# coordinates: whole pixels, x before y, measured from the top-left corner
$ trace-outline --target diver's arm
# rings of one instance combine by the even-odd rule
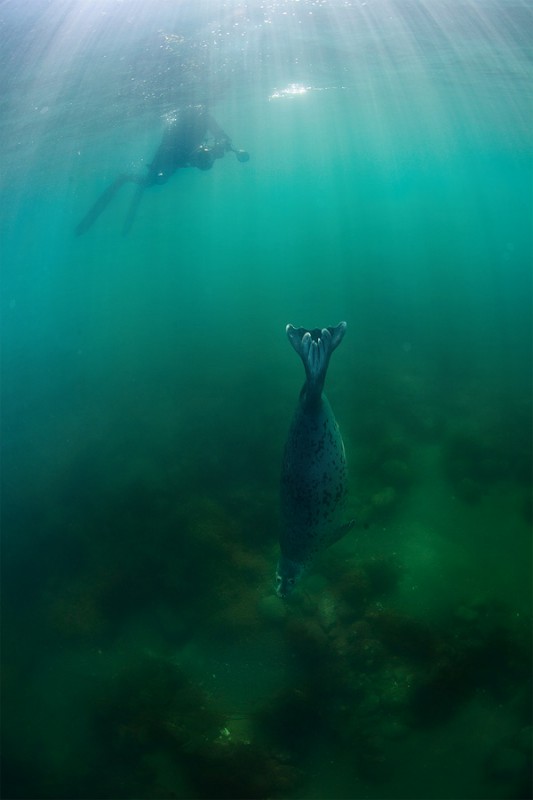
[[[216,158],[221,158],[225,152],[230,151],[234,153],[238,161],[242,163],[247,162],[250,157],[248,152],[234,147],[230,138],[218,124],[214,118],[209,114],[207,124],[208,130],[213,136],[215,140],[214,152]]]
[[[222,144],[225,150],[231,150],[231,140],[227,133],[222,129],[211,114],[207,114],[207,126],[208,130],[213,136],[217,144]]]

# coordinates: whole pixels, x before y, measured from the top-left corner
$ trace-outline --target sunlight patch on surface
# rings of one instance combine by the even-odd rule
[[[292,98],[306,94],[314,87],[307,86],[297,83],[291,83],[283,89],[274,89],[273,93],[269,96],[269,100],[272,100],[286,98]]]

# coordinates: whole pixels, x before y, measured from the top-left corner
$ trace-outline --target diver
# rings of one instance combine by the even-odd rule
[[[174,172],[181,168],[195,167],[201,170],[209,170],[217,159],[222,158],[228,150],[234,153],[239,162],[247,162],[250,156],[246,151],[234,148],[228,136],[209,113],[204,105],[193,105],[183,108],[168,125],[165,131],[161,142],[150,164],[147,165],[148,174],[144,176],[129,174],[121,174],[99,197],[75,229],[76,236],[86,233],[110,202],[122,185],[128,182],[138,184],[123,227],[123,234],[127,234],[131,228],[139,204],[145,189],[150,186],[164,184]]]

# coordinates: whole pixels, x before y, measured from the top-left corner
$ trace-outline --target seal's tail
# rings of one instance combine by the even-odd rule
[[[337,326],[320,329],[308,330],[302,327],[296,328],[289,324],[286,328],[287,335],[293,347],[300,356],[304,365],[307,380],[306,387],[307,399],[320,397],[323,388],[330,357],[335,348],[340,344],[346,329],[346,322],[340,322]]]

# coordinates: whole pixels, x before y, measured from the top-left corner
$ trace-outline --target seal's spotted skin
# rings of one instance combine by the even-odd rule
[[[306,379],[291,426],[285,448],[282,471],[281,490],[282,529],[280,539],[281,554],[276,575],[276,591],[280,597],[285,597],[291,592],[304,569],[316,552],[325,548],[344,534],[352,524],[341,526],[340,518],[347,489],[347,472],[344,446],[339,428],[327,399],[322,393],[330,356],[345,335],[346,323],[342,322],[334,328],[317,329],[310,331],[288,325],[286,330],[291,343],[302,359],[306,372]]]

